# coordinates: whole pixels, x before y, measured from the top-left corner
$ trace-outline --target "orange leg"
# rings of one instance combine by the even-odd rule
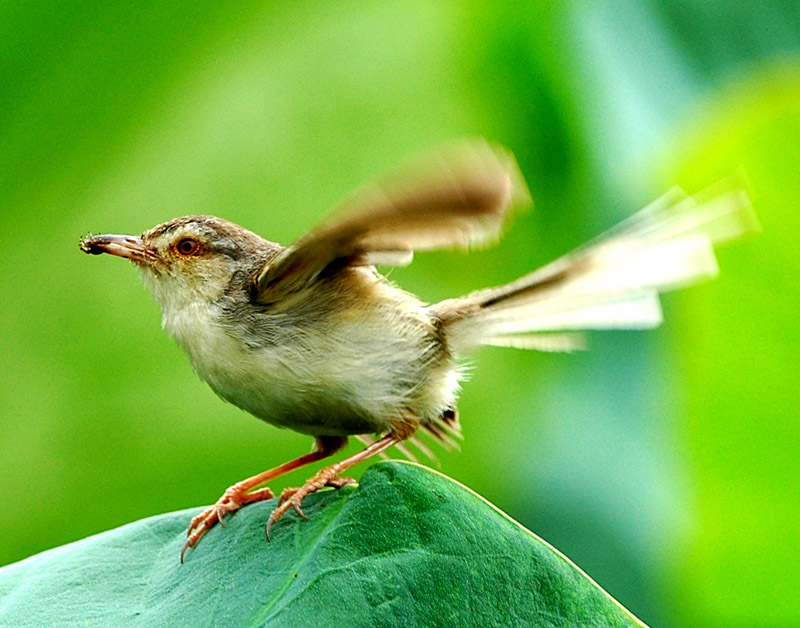
[[[271,528],[291,507],[303,518],[308,518],[301,509],[302,500],[308,495],[317,491],[324,486],[333,486],[339,488],[355,481],[351,478],[342,477],[338,475],[358,463],[382,452],[404,440],[413,433],[413,428],[410,433],[399,435],[391,433],[374,442],[363,450],[339,462],[322,469],[305,483],[302,487],[285,489],[281,494],[278,507],[272,512],[266,526],[266,535],[269,540]]]
[[[187,534],[188,538],[182,549],[180,558],[183,563],[186,552],[197,544],[202,536],[218,522],[224,526],[223,516],[231,513],[248,504],[273,498],[275,494],[268,488],[254,489],[289,472],[330,456],[343,447],[347,441],[347,437],[317,437],[315,441],[315,448],[312,452],[237,483],[228,488],[216,503],[192,519]]]

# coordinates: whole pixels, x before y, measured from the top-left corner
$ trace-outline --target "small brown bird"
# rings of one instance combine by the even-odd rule
[[[221,398],[274,425],[292,429],[315,438],[313,452],[230,486],[216,503],[191,521],[181,559],[215,523],[247,504],[274,497],[266,483],[286,473],[336,453],[352,434],[368,443],[364,450],[318,472],[300,488],[285,489],[267,523],[267,532],[292,507],[302,516],[302,498],[325,486],[340,487],[354,480],[341,475],[352,466],[409,439],[426,452],[428,448],[414,436],[421,429],[446,444],[460,433],[456,403],[460,377],[459,360],[480,344],[567,352],[582,347],[581,329],[651,328],[662,322],[658,292],[683,286],[718,273],[712,245],[758,228],[745,191],[727,186],[691,199],[676,188],[591,243],[512,283],[429,305],[387,281],[374,267],[409,264],[414,251],[484,244],[498,237],[510,207],[528,203],[529,196],[512,155],[483,141],[463,141],[420,159],[404,170],[356,192],[330,221],[285,248],[235,224],[212,216],[179,217],[136,236],[106,235],[86,236],[79,247],[88,254],[108,253],[134,262],[162,309],[164,326],[188,355],[195,370]]]

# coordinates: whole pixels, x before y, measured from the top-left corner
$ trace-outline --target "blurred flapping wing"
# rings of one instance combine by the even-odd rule
[[[261,303],[271,303],[308,286],[319,278],[346,266],[383,265],[406,265],[413,259],[413,251],[450,247],[478,246],[490,242],[499,236],[509,208],[529,202],[529,196],[513,156],[503,149],[479,140],[463,140],[421,158],[397,172],[357,191],[333,212],[334,218],[300,239],[269,263],[256,278],[253,285],[253,299]]]

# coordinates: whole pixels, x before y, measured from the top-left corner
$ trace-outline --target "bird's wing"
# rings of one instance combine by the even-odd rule
[[[480,140],[464,140],[421,158],[399,171],[357,191],[332,213],[335,217],[300,239],[267,264],[256,278],[253,285],[253,299],[262,303],[274,302],[313,283],[318,278],[346,266],[381,265],[406,265],[413,259],[413,251],[484,244],[499,236],[508,208],[529,202],[528,193],[513,157],[509,152]]]

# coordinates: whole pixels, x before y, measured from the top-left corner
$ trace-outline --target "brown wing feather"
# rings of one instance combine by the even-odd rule
[[[358,191],[340,206],[335,219],[304,236],[265,267],[254,283],[255,299],[264,303],[273,302],[312,283],[323,273],[348,265],[397,265],[410,262],[413,250],[427,250],[444,247],[479,245],[496,238],[500,233],[509,207],[529,201],[528,193],[512,155],[483,141],[463,141],[420,159],[402,171]]]

